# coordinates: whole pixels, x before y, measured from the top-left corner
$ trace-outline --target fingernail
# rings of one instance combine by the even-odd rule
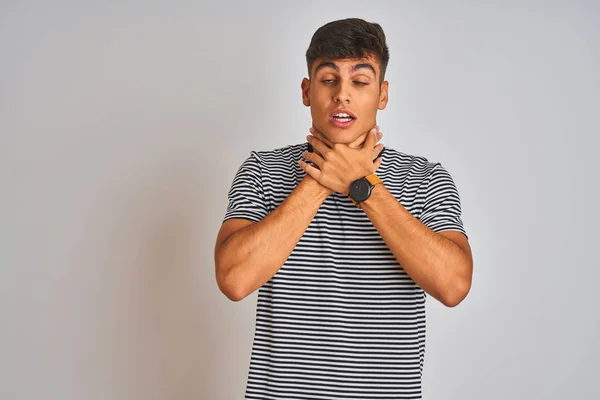
[[[314,133],[314,128],[312,127],[308,130],[312,133]]]
[[[306,138],[307,141],[310,141],[310,139],[312,136],[311,135],[307,135]]]
[[[377,129],[375,128],[374,128],[370,131],[374,134],[378,133],[377,132]]]

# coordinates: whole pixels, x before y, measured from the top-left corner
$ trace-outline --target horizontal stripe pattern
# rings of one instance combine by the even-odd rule
[[[335,193],[327,198],[281,269],[259,289],[256,313],[256,325],[245,399],[277,400],[282,399],[330,400],[335,399],[420,399],[425,345],[425,292],[415,284],[399,264],[365,213],[343,195]],[[406,209],[434,231],[457,230],[466,235],[461,219],[460,199],[452,178],[440,164],[386,148],[382,156],[382,163],[377,173],[387,188]],[[282,203],[305,175],[296,163],[308,146],[304,143],[269,151],[252,152],[239,168],[228,195],[229,203],[224,219],[241,218],[257,222],[261,220]]]

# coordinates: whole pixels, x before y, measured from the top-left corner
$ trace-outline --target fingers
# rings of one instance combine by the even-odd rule
[[[373,148],[372,159],[375,159],[379,157],[384,148],[384,145],[382,144],[378,144]]]
[[[377,142],[379,137],[378,132],[378,131],[374,126],[368,133],[364,143],[363,147],[366,147],[367,149],[371,149],[376,146],[375,145]]]
[[[319,181],[320,176],[322,172],[318,169],[310,165],[302,160],[298,160],[298,163],[301,169],[313,178],[318,181]]]
[[[358,137],[355,141],[350,144],[349,143],[349,147],[354,148],[361,148],[366,146],[366,141],[372,133],[372,130],[371,130],[367,132]],[[383,133],[380,132],[378,126],[376,126],[372,129],[376,129],[376,138],[375,142],[379,141],[383,137]],[[374,147],[374,142],[373,145]]]
[[[368,132],[366,133],[361,135],[353,142],[349,144],[349,147],[354,148],[361,148],[362,146],[365,142],[366,136],[370,133]]]
[[[302,153],[302,157],[313,164],[317,166],[318,169],[321,169],[324,160],[321,155],[320,155],[315,152],[313,153],[306,151]],[[321,146],[325,146],[322,143]],[[315,142],[313,139],[313,143]]]
[[[322,141],[318,138],[310,135],[307,135],[306,139],[312,146],[315,152],[319,155],[324,158],[331,149]]]
[[[379,128],[376,124],[371,130],[362,135],[349,145],[350,148],[361,148],[371,149],[372,153],[370,157],[374,160],[380,156],[384,148],[384,144],[375,144],[383,138],[383,133],[379,131]],[[309,144],[309,149],[319,156],[321,157],[315,161],[322,161],[333,148],[333,144],[328,141],[322,133],[315,128],[311,126],[310,131],[312,135],[308,135],[306,138]]]
[[[381,156],[384,148],[384,144],[378,143],[380,144],[375,145],[373,149],[374,169],[374,173],[375,172],[379,169],[382,162],[382,158]],[[382,139],[383,135],[384,134],[380,131],[378,126],[376,124],[375,129],[377,129],[377,137],[376,142],[377,142]]]
[[[374,146],[383,136],[378,125],[375,125],[371,130],[361,135],[353,142],[347,145],[352,148],[358,148],[364,146],[369,135],[375,130],[376,134]],[[309,128],[309,130],[312,135],[324,143],[330,149],[334,147],[334,144],[327,139],[321,132],[314,127]]]
[[[323,142],[327,147],[332,148],[333,148],[333,143],[332,143],[319,131],[316,128],[312,127],[309,130],[313,136],[317,138]]]
[[[382,160],[382,158],[378,158],[374,163],[374,168],[375,168],[374,172],[376,172],[380,167]]]

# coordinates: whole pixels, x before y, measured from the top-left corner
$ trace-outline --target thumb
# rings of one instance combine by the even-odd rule
[[[379,168],[382,162],[382,158],[381,157],[377,159],[374,163],[374,172],[376,172]]]
[[[370,150],[373,149],[376,143],[378,138],[377,133],[377,128],[373,128],[368,132],[367,137],[363,145],[363,148],[366,148]]]
[[[363,134],[362,134],[353,142],[348,145],[351,148],[356,148],[354,149],[361,148],[365,141],[366,136],[370,133],[368,132]]]

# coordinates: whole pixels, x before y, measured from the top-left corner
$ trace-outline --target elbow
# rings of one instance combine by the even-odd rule
[[[239,280],[234,277],[232,273],[231,269],[227,269],[220,265],[217,261],[215,265],[216,279],[217,285],[221,292],[230,300],[234,302],[238,302],[244,299],[249,293],[244,287]]]
[[[228,273],[224,272],[216,264],[216,279],[217,285],[220,291],[230,300],[236,302],[240,301],[248,295],[242,290],[241,285],[231,278]]]
[[[225,278],[220,279],[217,273],[217,284],[221,292],[230,300],[234,302],[238,302],[244,299],[249,294],[238,284],[236,284]]]
[[[230,300],[234,302],[238,302],[244,299],[244,298],[248,295],[239,290],[236,290],[236,288],[223,288],[219,287],[221,288],[221,292]]]
[[[458,306],[467,296],[471,289],[473,268],[472,259],[470,259],[455,270],[456,272],[453,277],[449,280],[448,284],[440,300],[447,307],[452,308]]]
[[[471,279],[465,279],[459,281],[452,285],[451,290],[447,290],[444,296],[441,296],[441,301],[446,307],[453,308],[459,305],[467,296],[470,290],[471,286]]]

